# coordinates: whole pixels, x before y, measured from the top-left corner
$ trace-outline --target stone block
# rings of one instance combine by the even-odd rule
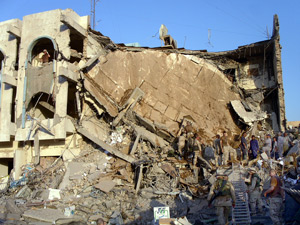
[[[175,121],[178,114],[178,111],[172,107],[170,106],[169,105],[165,112],[165,116],[166,116],[171,119]]]
[[[153,109],[151,112],[150,119],[154,121],[161,122],[162,122],[162,114],[158,111]]]
[[[154,109],[155,109],[163,114],[164,114],[167,108],[167,105],[166,105],[159,101],[157,101],[154,107]]]

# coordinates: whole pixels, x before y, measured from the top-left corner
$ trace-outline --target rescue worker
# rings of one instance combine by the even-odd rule
[[[201,145],[203,142],[199,136],[197,135],[195,139],[194,138],[193,153],[194,154],[193,161],[193,166],[196,167],[197,162],[200,161],[200,164],[204,165],[208,170],[209,171],[213,170],[212,169],[212,167],[207,160],[206,160],[202,157],[203,153],[203,150]]]
[[[272,220],[274,225],[277,225],[282,224],[281,221],[281,210],[284,198],[285,198],[285,194],[282,188],[282,183],[280,179],[276,174],[276,171],[273,169],[271,169],[269,173],[271,177],[270,186],[270,187],[264,194],[265,197],[268,197],[269,203],[270,216]]]
[[[222,159],[223,163],[223,165],[227,165],[229,157],[230,148],[229,143],[228,136],[226,130],[225,132],[224,130],[223,135],[221,139],[221,147],[223,155]]]
[[[211,186],[209,194],[207,199],[209,203],[209,207],[211,207],[213,201],[215,208],[216,206],[216,212],[218,219],[218,224],[223,225],[227,224],[228,222],[228,218],[230,213],[231,207],[235,207],[236,198],[235,195],[235,191],[233,185],[228,180],[228,176],[219,172],[218,172],[216,177],[217,179],[213,185]]]
[[[230,146],[229,141],[229,139],[226,131],[224,131],[221,140],[221,144],[223,156],[223,165],[227,166],[229,158],[229,153],[231,157],[231,161],[236,161],[237,157],[236,150]]]
[[[222,161],[221,162],[222,158],[222,150],[220,136],[218,133],[216,136],[216,139],[214,141],[213,146],[215,150],[215,156],[216,164],[217,166],[221,165]]]
[[[262,214],[263,210],[263,203],[261,197],[262,191],[263,189],[261,179],[258,175],[255,168],[249,168],[248,170],[249,178],[248,182],[246,181],[247,186],[248,184],[248,189],[247,191],[249,195],[250,208],[251,210],[252,215],[255,215],[256,213],[256,206],[258,207],[259,213],[260,214]]]

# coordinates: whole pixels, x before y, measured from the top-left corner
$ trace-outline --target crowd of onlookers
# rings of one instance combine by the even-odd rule
[[[248,141],[247,138],[247,133],[243,132],[240,139],[240,143],[239,147],[241,154],[241,160],[251,160],[256,159],[259,154],[265,153],[268,158],[277,160],[284,157],[288,152],[294,145],[294,140],[300,139],[300,123],[298,127],[291,128],[284,132],[278,132],[273,138],[270,134],[266,134],[264,138],[260,138],[259,136],[252,135]],[[219,161],[219,166],[220,164],[227,165],[227,160],[223,161],[224,155],[226,159],[227,158],[224,154],[226,151],[225,147],[229,145],[229,151],[230,153],[233,149],[227,140],[227,134],[224,130],[223,135],[224,136],[216,135],[213,146],[215,150],[216,156],[223,158]],[[230,154],[231,160],[236,160],[237,158],[235,154]]]
[[[273,136],[273,137],[269,134],[265,135],[264,139],[259,141],[255,135],[252,135],[249,144],[249,146],[245,137],[247,133],[243,133],[240,146],[243,153],[243,159],[255,159],[259,153],[266,153],[266,154],[269,158],[276,159],[276,160],[285,156],[288,152],[291,147],[293,147],[295,139],[299,139],[300,131],[300,123],[299,126],[292,129],[288,129],[286,132],[282,133],[283,132],[278,132],[277,135]]]

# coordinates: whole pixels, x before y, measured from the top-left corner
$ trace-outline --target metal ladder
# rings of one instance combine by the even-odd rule
[[[232,224],[239,224],[237,225],[244,224],[251,224],[251,220],[249,207],[248,202],[248,196],[246,192],[246,187],[245,182],[242,178],[242,174],[241,167],[239,164],[234,164],[232,167],[232,173],[230,177],[231,178],[230,180],[232,184],[235,189],[236,203],[235,208],[232,208]]]

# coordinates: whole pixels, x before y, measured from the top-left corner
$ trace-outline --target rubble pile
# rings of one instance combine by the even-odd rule
[[[216,224],[215,208],[208,208],[207,196],[217,177],[216,170],[228,173],[235,185],[245,184],[241,177],[246,177],[249,167],[257,169],[265,190],[270,186],[268,171],[275,169],[287,186],[294,188],[299,179],[300,168],[299,147],[299,128],[287,130],[283,136],[277,132],[286,128],[285,110],[282,80],[281,57],[278,16],[274,15],[274,30],[271,39],[240,47],[232,51],[210,53],[204,50],[189,50],[178,48],[175,40],[169,34],[163,37],[165,45],[159,48],[133,47],[115,43],[100,33],[89,28],[88,17],[79,17],[72,9],[50,11],[36,15],[25,17],[23,22],[15,20],[17,29],[13,26],[0,28],[17,36],[16,50],[7,52],[20,52],[19,67],[12,63],[5,66],[10,75],[1,74],[9,88],[3,89],[3,105],[16,105],[16,112],[2,105],[0,135],[2,142],[6,142],[15,163],[9,175],[1,178],[0,222],[15,224],[105,224],[113,225],[132,224],[180,224]],[[256,150],[243,145],[243,137],[248,144],[251,138],[257,139]],[[239,192],[244,198],[246,189],[240,188]],[[45,36],[46,25],[51,32]],[[278,150],[276,140],[283,151]],[[222,147],[220,136],[223,132]],[[268,215],[264,214],[267,221]]]

